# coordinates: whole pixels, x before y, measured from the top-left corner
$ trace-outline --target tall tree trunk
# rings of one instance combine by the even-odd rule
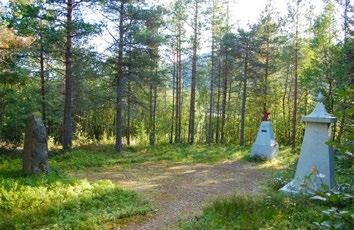
[[[263,107],[263,112],[267,112],[268,108],[267,109],[268,92],[268,86],[269,68],[269,54],[268,50],[269,48],[269,42],[267,38],[267,45],[266,43],[267,48],[266,53],[265,73],[264,80],[264,90]]]
[[[218,84],[217,101],[217,113],[216,130],[216,139],[215,137],[216,143],[219,143],[220,139],[220,106],[221,88],[221,62],[219,59],[218,68]]]
[[[195,0],[195,5],[194,26],[194,32],[193,47],[192,68],[191,90],[190,107],[189,127],[188,138],[188,143],[193,145],[194,141],[195,129],[195,103],[196,85],[197,65],[197,57],[198,27],[198,0]]]
[[[290,81],[289,86],[289,92],[287,98],[288,115],[287,130],[288,130],[287,135],[288,144],[291,144],[292,143],[291,138],[291,115],[292,111],[291,104],[291,96],[292,96],[291,94],[293,90],[293,81]]]
[[[348,85],[353,84],[353,80],[350,76],[349,70],[348,67],[350,68],[349,59],[349,55],[350,51],[348,45],[348,37],[350,37],[350,28],[349,24],[351,19],[350,19],[348,15],[348,11],[350,10],[350,0],[345,0],[344,11],[344,45],[343,43],[344,49],[344,53],[343,57],[344,63],[345,72],[344,72],[346,80],[344,85]],[[337,138],[337,140],[340,144],[345,129],[347,117],[348,116],[347,112],[347,108],[350,107],[351,97],[345,97],[343,102],[342,105],[342,116],[340,121],[339,130]]]
[[[175,94],[176,88],[175,84],[176,72],[176,64],[174,61],[173,67],[172,84],[172,107],[171,122],[170,139],[170,144],[174,143],[173,142],[173,137],[174,125],[174,121],[175,115],[174,117],[175,109]],[[175,58],[175,55],[174,56]]]
[[[158,86],[154,85],[153,90],[153,105],[152,110],[153,108],[152,115],[152,130],[151,141],[150,143],[151,145],[155,145],[156,139],[156,115],[157,99],[157,87]]]
[[[44,61],[44,52],[43,37],[44,36],[40,35],[40,71],[41,89],[41,106],[42,118],[45,125],[46,123],[46,111],[45,94],[45,78]]]
[[[128,87],[127,104],[127,131],[126,135],[127,145],[130,146],[130,142],[131,128],[131,82],[132,81],[128,80]]]
[[[181,46],[180,42],[181,32],[181,27],[182,26],[178,25],[177,32],[177,66],[176,85],[176,106],[175,127],[175,143],[180,143],[180,119],[181,91]]]
[[[240,145],[243,146],[245,145],[245,139],[244,135],[245,123],[246,103],[247,88],[248,68],[248,50],[246,50],[246,52],[244,60],[244,66],[243,87],[242,96],[241,115],[241,119],[240,138]]]
[[[156,100],[157,94],[157,88],[154,82],[151,82],[150,85],[150,94],[149,92],[150,102],[150,136],[149,138],[150,144],[152,147],[155,143],[155,133],[156,125],[155,127],[156,113],[156,104],[157,98]]]
[[[122,113],[123,105],[122,101],[123,97],[123,83],[124,85],[123,76],[123,58],[124,36],[124,18],[125,14],[124,9],[125,1],[121,1],[120,3],[119,16],[119,33],[118,56],[117,63],[116,92],[116,137],[115,148],[117,152],[121,152],[123,149],[122,137],[123,125]]]
[[[287,70],[285,81],[284,87],[284,91],[282,97],[282,118],[283,122],[282,133],[282,138],[285,143],[286,143],[287,139],[287,133],[288,128],[285,126],[287,126],[286,115],[286,109],[285,104],[287,96],[288,84],[289,74],[290,70],[289,72],[290,65]]]
[[[294,151],[296,146],[296,136],[297,116],[297,110],[298,90],[298,36],[299,12],[299,1],[297,1],[296,17],[296,21],[295,42],[295,49],[294,72],[294,100],[292,118],[292,141],[291,148],[292,146],[292,151]]]
[[[215,27],[215,0],[213,0],[213,4],[212,23],[212,37],[211,64],[210,83],[210,90],[209,109],[209,121],[207,129],[207,144],[211,144],[213,137],[213,105],[214,99],[213,101],[214,91],[214,79],[215,59]]]
[[[225,56],[224,73],[223,79],[222,100],[222,105],[221,116],[222,114],[221,121],[221,125],[220,142],[223,143],[224,143],[225,139],[224,138],[225,117],[226,111],[227,91],[228,79],[228,55],[226,52]]]
[[[177,61],[177,67],[176,84],[176,95],[175,112],[175,143],[179,143],[180,142],[180,138],[178,136],[179,131],[178,130],[179,112],[180,99],[179,86],[180,82],[179,77],[179,69],[178,71],[179,65],[179,61]]]
[[[181,46],[182,26],[180,23],[178,26],[177,45],[178,52],[177,59],[178,63],[177,68],[177,99],[178,99],[176,103],[176,135],[175,139],[176,139],[175,143],[181,143],[181,125],[182,105],[182,87],[183,89],[182,82],[182,48]]]
[[[63,137],[63,150],[70,150],[72,146],[73,129],[72,114],[72,38],[73,34],[72,27],[73,2],[74,0],[67,0],[66,31],[66,42],[65,65],[65,90],[64,113]]]

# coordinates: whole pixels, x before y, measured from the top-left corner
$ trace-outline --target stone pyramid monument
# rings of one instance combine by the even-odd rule
[[[258,157],[266,159],[272,159],[278,152],[278,145],[276,141],[275,140],[275,136],[272,127],[271,121],[269,121],[269,113],[264,111],[263,116],[263,121],[262,121],[257,135],[256,140],[252,147],[251,153],[251,157]]]
[[[323,98],[322,94],[319,94],[314,111],[310,114],[301,118],[306,124],[305,134],[301,148],[301,154],[298,162],[294,179],[282,188],[279,190],[290,193],[311,193],[316,190],[322,190],[326,187],[330,189],[335,186],[334,169],[334,157],[332,149],[326,142],[330,139],[331,135],[330,129],[331,123],[335,123],[336,118],[329,114],[327,112],[323,103]]]

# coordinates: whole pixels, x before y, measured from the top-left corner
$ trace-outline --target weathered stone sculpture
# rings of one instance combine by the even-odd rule
[[[320,190],[323,190],[325,184],[329,189],[335,187],[334,168],[334,157],[332,148],[325,143],[329,140],[331,135],[330,130],[330,125],[336,121],[336,118],[328,114],[323,103],[323,96],[319,93],[318,101],[314,110],[311,114],[303,117],[302,119],[306,124],[306,128],[301,150],[301,154],[298,162],[294,179],[280,190],[282,191],[292,193],[309,193]]]
[[[41,118],[35,114],[31,114],[28,119],[25,134],[24,148],[23,161],[23,169],[26,174],[30,174],[47,173],[48,171],[48,154],[47,133],[46,128]]]
[[[258,157],[266,159],[272,159],[278,152],[278,145],[276,141],[275,140],[275,136],[272,127],[271,121],[268,121],[269,112],[263,112],[264,116],[257,134],[256,140],[252,147],[251,153],[251,157]]]

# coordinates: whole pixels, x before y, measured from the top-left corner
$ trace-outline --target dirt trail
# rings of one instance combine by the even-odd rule
[[[144,193],[152,202],[157,209],[155,215],[145,219],[138,223],[132,223],[127,225],[122,229],[133,230],[155,230],[166,229],[166,226],[175,224],[178,220],[194,216],[200,214],[203,206],[213,201],[217,197],[227,196],[236,193],[256,193],[260,191],[260,185],[271,177],[268,170],[257,168],[255,164],[243,161],[227,162],[211,165],[202,164],[192,165],[152,163],[137,165],[130,169],[124,170],[113,168],[92,174],[88,172],[87,175],[82,175],[94,180],[99,179],[109,179],[127,188],[135,190]]]

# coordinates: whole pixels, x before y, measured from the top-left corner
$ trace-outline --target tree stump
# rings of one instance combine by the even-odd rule
[[[23,170],[27,175],[43,173],[48,173],[48,152],[47,135],[47,131],[41,118],[35,114],[31,114],[28,119],[25,134],[24,148],[23,161]]]

